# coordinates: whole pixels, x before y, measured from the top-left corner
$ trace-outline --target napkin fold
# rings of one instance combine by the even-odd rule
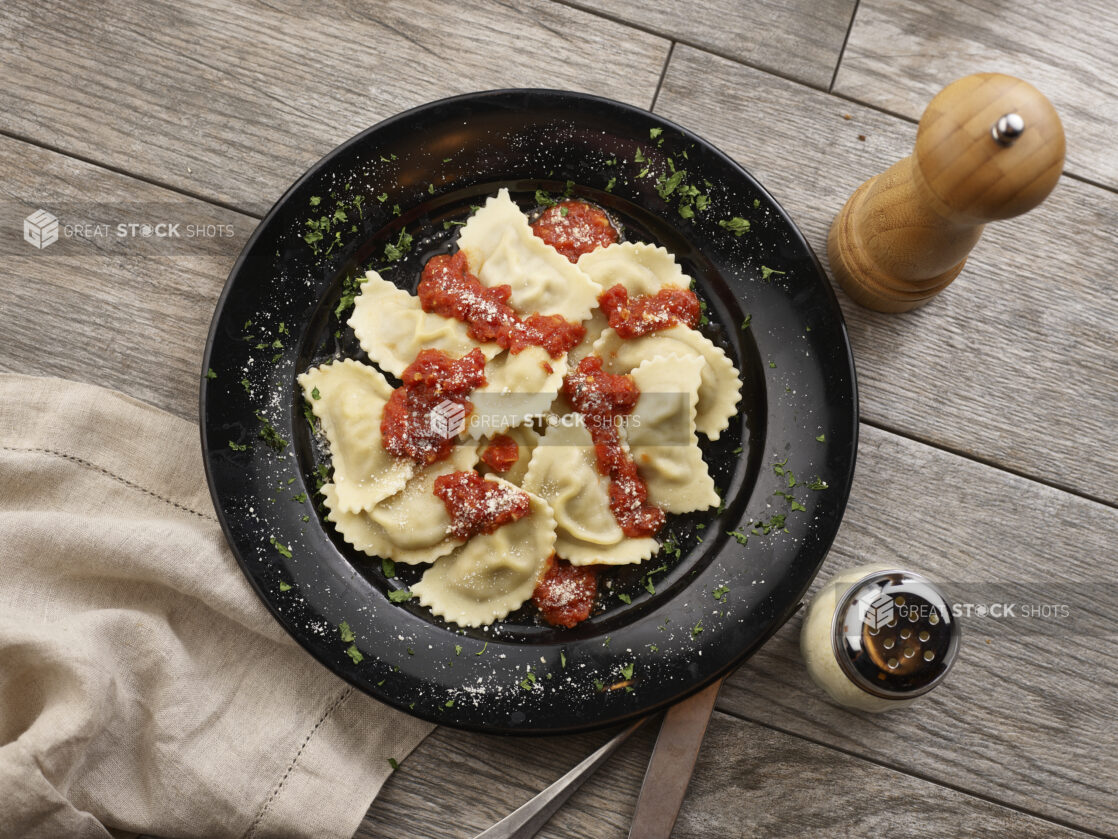
[[[206,488],[196,426],[108,389],[51,379],[0,374],[0,838],[106,837],[141,832],[163,837],[350,838],[393,767],[429,733],[431,726],[379,703],[332,675],[285,634],[249,587],[225,542]]]

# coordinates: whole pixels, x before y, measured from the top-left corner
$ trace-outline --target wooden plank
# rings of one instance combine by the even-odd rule
[[[816,589],[839,570],[874,561],[921,571],[944,584],[959,604],[1015,603],[1014,617],[960,617],[963,634],[960,655],[946,682],[912,708],[879,715],[850,712],[833,705],[808,678],[797,645],[802,618],[797,616],[721,691],[720,708],[943,783],[1106,835],[1118,835],[1113,783],[1118,774],[1118,673],[1110,663],[1118,658],[1118,634],[1113,629],[1118,593],[1113,583],[1118,569],[1118,510],[863,425],[853,492],[838,538],[815,585]],[[1068,615],[1049,620],[1027,616],[1024,606],[1068,605]]]
[[[1114,257],[1118,250],[1118,195],[1065,177],[1045,204],[1023,217],[989,225],[958,280],[924,308],[905,315],[883,315],[859,308],[838,291],[848,323],[857,364],[863,417],[872,422],[1113,503],[1118,502],[1118,303],[1112,282]],[[904,121],[688,48],[675,48],[656,110],[701,134],[747,166],[790,212],[824,262],[829,223],[858,184],[911,152],[916,127]]]
[[[679,839],[719,836],[801,837],[807,835],[844,836],[1060,837],[1081,837],[1085,834],[940,786],[726,714],[714,714],[673,835]],[[499,820],[591,750],[604,737],[505,740],[439,729],[421,745],[384,786],[356,835],[359,839],[397,839],[402,836],[455,839],[472,836]],[[538,834],[541,839],[622,839],[626,837],[654,731],[639,732],[636,743],[628,744],[592,777]],[[434,801],[445,802],[443,811],[431,805]]]
[[[191,421],[197,421],[197,394],[202,353],[215,302],[233,261],[256,224],[256,220],[20,142],[0,137],[0,189],[4,210],[0,249],[5,256],[5,269],[0,276],[0,370],[75,379],[116,389]],[[39,251],[22,240],[22,219],[40,207],[53,212],[64,225],[108,224],[106,236],[68,237],[64,228],[59,241]],[[134,222],[179,222],[183,239],[116,237],[115,225]],[[189,224],[228,225],[229,238],[184,238]]]
[[[857,0],[798,0],[791,2],[776,0],[710,0],[700,3],[682,3],[671,0],[607,0],[559,0],[659,34],[685,44],[701,48],[822,89],[828,89],[839,60],[843,44]]]
[[[118,0],[99,4],[95,13],[82,4],[20,0],[6,4],[0,19],[0,39],[14,47],[0,53],[0,126],[9,133],[261,215],[299,174],[331,148],[366,127],[406,108],[453,94],[502,87],[555,87],[591,92],[649,107],[668,51],[668,41],[544,0],[513,4],[490,0],[437,0],[367,4],[330,0],[326,2],[229,4],[218,0],[161,1],[139,4]]]
[[[959,3],[948,0],[902,3],[891,0],[861,0],[836,80],[835,92],[918,120],[929,100],[947,83],[974,72],[1002,72],[1025,79],[1045,93],[1059,111],[1067,136],[1067,171],[1118,188],[1118,156],[1114,152],[1114,136],[1118,128],[1118,6],[1110,0],[1026,0],[1016,3]]]

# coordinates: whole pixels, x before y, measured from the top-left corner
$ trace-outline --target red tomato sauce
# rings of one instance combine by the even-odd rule
[[[465,254],[460,251],[452,255],[435,255],[425,264],[417,291],[423,310],[456,319],[468,325],[468,334],[479,342],[494,342],[515,354],[530,346],[541,346],[553,359],[563,356],[583,338],[586,329],[580,324],[572,323],[557,315],[533,314],[523,321],[508,303],[511,292],[510,286],[502,285],[491,288],[484,286],[476,276],[469,272]]]
[[[531,225],[535,235],[553,247],[574,264],[581,255],[618,241],[618,235],[605,212],[582,201],[565,201],[548,209]]]
[[[638,337],[679,324],[694,328],[700,320],[700,308],[698,298],[692,291],[674,286],[664,286],[654,295],[643,295],[631,298],[624,286],[617,284],[599,295],[599,305],[607,316],[611,327],[615,329],[620,337],[627,339]]]
[[[470,470],[455,472],[437,477],[434,484],[434,494],[443,501],[451,520],[450,534],[458,538],[467,539],[479,533],[492,533],[503,525],[516,521],[529,513],[530,499],[528,494],[514,487],[485,479],[475,472]]]
[[[563,389],[572,406],[585,417],[587,428],[594,443],[599,472],[610,477],[609,495],[610,509],[626,537],[640,538],[654,535],[664,523],[665,516],[662,510],[647,503],[647,487],[639,476],[636,465],[627,451],[622,447],[616,419],[631,412],[641,394],[630,376],[608,374],[603,371],[601,358],[591,355],[583,358],[576,369],[565,377]]]
[[[510,436],[501,434],[495,437],[482,451],[480,455],[480,460],[496,473],[505,473],[519,460],[519,446]]]
[[[381,424],[383,446],[393,456],[410,458],[423,465],[447,458],[453,447],[458,431],[454,431],[452,417],[446,405],[461,406],[464,412],[461,416],[468,416],[473,406],[467,397],[473,389],[485,384],[484,368],[485,359],[479,348],[456,360],[439,350],[425,349],[420,352],[413,363],[406,368],[401,377],[402,385],[394,390],[384,409]]]
[[[557,559],[553,554],[548,569],[535,588],[532,599],[545,621],[552,625],[570,628],[589,617],[597,591],[598,575],[601,566],[574,566],[565,560]]]

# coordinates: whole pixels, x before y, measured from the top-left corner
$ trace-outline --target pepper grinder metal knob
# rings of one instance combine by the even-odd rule
[[[924,305],[957,277],[987,222],[1015,217],[1040,204],[1056,185],[1063,168],[1066,141],[1061,123],[1053,105],[1033,85],[1008,75],[985,73],[964,77],[947,86],[931,101],[920,120],[913,154],[859,186],[834,220],[828,240],[828,255],[834,277],[853,300],[869,308],[885,312],[902,312]]]

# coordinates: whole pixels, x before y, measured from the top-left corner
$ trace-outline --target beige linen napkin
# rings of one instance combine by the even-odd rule
[[[317,837],[351,837],[391,769],[388,758],[402,759],[432,727],[378,703],[335,677],[288,638],[250,589],[225,543],[205,485],[197,427],[114,392],[58,380],[0,374],[0,837],[98,837],[141,831],[164,837]]]

